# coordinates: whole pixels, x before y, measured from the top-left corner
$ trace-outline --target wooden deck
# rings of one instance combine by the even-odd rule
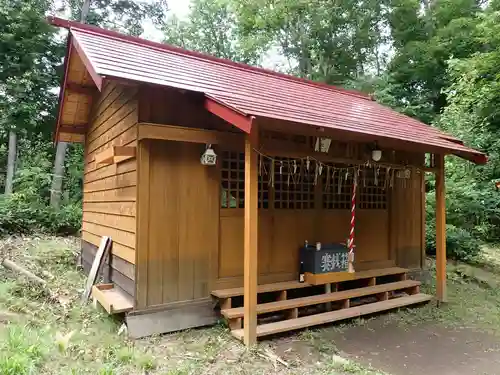
[[[421,282],[407,279],[407,269],[393,267],[348,274],[344,273],[316,275],[312,283],[300,283],[296,281],[260,285],[257,292],[266,302],[257,304],[256,313],[258,317],[257,337],[324,324],[410,305],[426,302],[433,298],[429,295],[419,293]],[[243,340],[243,330],[244,306],[234,306],[233,298],[243,296],[243,288],[233,288],[229,289],[212,291],[212,295],[219,300],[222,316],[227,320],[233,335],[238,338]],[[324,294],[317,285],[324,285]],[[241,304],[241,297],[236,302]]]
[[[257,337],[260,337],[309,327],[333,322],[375,313],[416,304],[427,302],[431,300],[432,296],[424,294],[416,294],[416,295],[401,297],[385,301],[378,302],[345,309],[287,320],[272,323],[257,325]],[[239,339],[243,340],[243,329],[232,330],[232,334]]]

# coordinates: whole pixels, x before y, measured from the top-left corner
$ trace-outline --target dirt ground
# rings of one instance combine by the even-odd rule
[[[350,327],[341,332],[332,331],[329,336],[334,342],[341,356],[345,356],[356,362],[367,365],[392,375],[420,375],[424,374],[455,375],[500,375],[500,339],[491,334],[480,332],[471,328],[446,328],[437,324],[428,324],[402,327],[395,323],[385,324],[383,319],[375,319],[370,321],[365,325]]]

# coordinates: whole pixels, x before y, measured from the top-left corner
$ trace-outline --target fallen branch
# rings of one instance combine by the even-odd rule
[[[262,352],[257,352],[257,356],[258,355],[265,359],[272,361],[276,369],[276,364],[277,362],[288,368],[289,366],[289,364],[282,359],[271,351],[272,350],[266,349]]]
[[[46,285],[46,281],[37,276],[31,272],[20,266],[11,260],[4,258],[1,264],[6,268],[19,273],[25,276],[31,280],[32,281],[45,287]]]

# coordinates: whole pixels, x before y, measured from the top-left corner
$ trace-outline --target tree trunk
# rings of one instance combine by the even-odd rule
[[[17,135],[14,130],[10,130],[9,133],[8,156],[7,167],[7,171],[5,187],[5,194],[8,195],[12,193],[13,189],[13,183],[15,170],[15,166],[17,155]]]
[[[64,173],[64,164],[67,146],[67,142],[59,142],[57,145],[56,154],[54,164],[53,176],[52,181],[50,201],[50,204],[52,207],[59,208],[62,194],[62,185]]]
[[[62,184],[64,172],[64,165],[67,146],[67,142],[59,142],[57,145],[56,154],[54,163],[54,167],[52,184],[51,191],[50,204],[52,207],[59,208],[62,194]],[[90,9],[91,0],[84,0],[82,5],[80,22],[85,23]]]

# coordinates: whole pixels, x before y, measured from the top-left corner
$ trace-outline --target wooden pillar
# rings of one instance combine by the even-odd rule
[[[258,157],[254,149],[258,147],[258,127],[254,124],[250,134],[246,135],[245,142],[245,190],[244,195],[245,199],[244,206],[244,342],[246,346],[253,346],[256,342],[257,316],[256,312],[257,298],[257,277],[258,269],[257,265],[258,243]]]
[[[445,197],[445,180],[444,159],[444,155],[435,155],[436,179],[435,191],[436,193],[436,288],[437,298],[439,302],[446,302],[446,226]]]

